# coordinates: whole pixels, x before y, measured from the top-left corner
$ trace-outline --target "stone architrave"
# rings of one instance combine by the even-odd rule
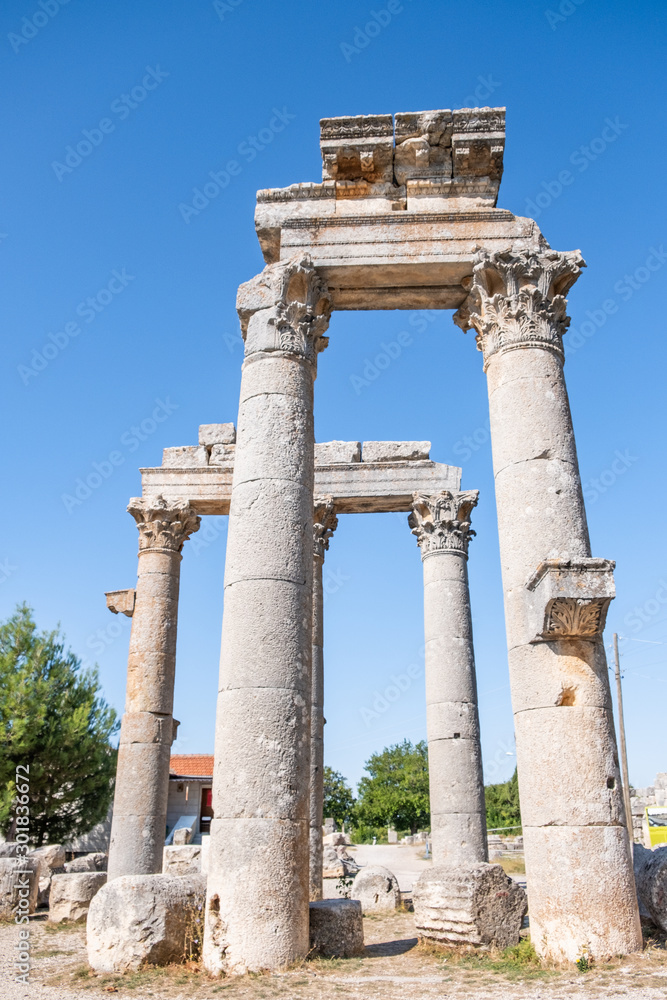
[[[324,790],[324,674],[323,647],[324,640],[323,623],[323,582],[322,577],[325,554],[338,523],[332,497],[319,497],[314,500],[313,551],[313,624],[312,649],[311,730],[309,865],[310,901],[322,900],[323,856],[323,837],[322,833]]]
[[[299,255],[268,268],[240,288],[237,304],[245,340],[225,572],[225,598],[216,732],[213,801],[203,959],[207,970],[214,975],[281,968],[307,955],[309,947],[309,801],[312,631],[314,451],[313,392],[317,355],[325,346],[332,299],[307,255]]]
[[[188,537],[199,528],[200,520],[186,501],[173,502],[157,497],[149,500],[138,498],[129,501],[128,510],[136,520],[139,531],[139,566],[129,650],[125,713],[121,725],[108,869],[109,881],[122,875],[153,874],[161,871],[166,822],[170,751],[178,723],[172,718],[173,704],[181,550]]]
[[[434,865],[487,861],[486,824],[477,693],[467,568],[469,538],[474,534],[470,527],[470,516],[478,498],[478,491],[456,492],[443,491],[433,495],[415,493],[409,523],[421,549],[424,577],[425,664],[432,842]]]
[[[474,328],[487,377],[510,672],[530,909],[531,937],[538,952],[554,959],[575,960],[585,946],[595,957],[641,950],[642,942],[625,818],[606,660],[601,636],[607,605],[612,594],[611,565],[592,560],[571,416],[563,371],[563,336],[569,323],[565,296],[585,265],[578,252],[560,253],[545,249],[535,252],[477,252],[468,297],[454,319],[465,330]]]

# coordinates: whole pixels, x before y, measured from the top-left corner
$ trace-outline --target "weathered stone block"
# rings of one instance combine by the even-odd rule
[[[163,457],[162,468],[194,468],[208,465],[208,453],[206,448],[202,446],[185,446],[183,447],[172,447],[163,449]]]
[[[91,901],[106,882],[106,872],[82,872],[66,873],[54,875],[51,881],[49,905],[49,922],[58,923],[66,920],[73,921],[82,921],[86,919]]]
[[[364,948],[362,907],[358,900],[345,899],[328,899],[310,903],[310,944],[311,954],[332,958],[349,958],[363,954]]]
[[[47,845],[30,852],[29,857],[38,860],[43,869],[48,869],[52,870],[63,867],[66,862],[66,853],[65,848],[61,845]]]
[[[0,919],[11,920],[16,916],[17,912],[29,914],[35,913],[39,889],[40,863],[37,859],[30,857],[11,857],[9,858],[0,858]]]
[[[330,441],[315,444],[315,466],[324,466],[334,464],[346,464],[357,463],[361,461],[361,442]]]
[[[234,423],[216,423],[214,424],[205,424],[199,426],[199,445],[207,447],[218,445],[225,445],[234,444],[236,440],[236,431]]]
[[[336,847],[329,845],[323,847],[323,878],[337,878],[344,875],[355,874],[359,869],[359,867],[343,845]]]
[[[469,865],[439,866],[421,875],[413,887],[413,897],[416,927],[420,937],[446,944],[463,944],[504,948],[518,944],[523,917],[527,911],[527,898],[523,889],[506,875],[500,866],[481,862]]]
[[[209,458],[209,466],[233,466],[234,462],[236,446],[233,444],[216,444],[212,446]]]
[[[396,910],[401,904],[401,894],[398,882],[395,875],[389,870],[382,866],[370,866],[362,869],[356,876],[351,891],[351,899],[359,900],[364,914],[391,911]]]
[[[431,442],[425,441],[405,441],[401,442],[381,441],[367,441],[362,444],[362,463],[428,460],[431,446]]]
[[[193,844],[186,844],[182,845],[165,846],[163,850],[163,874],[178,876],[182,876],[201,873],[202,867],[202,846]]]
[[[70,862],[67,862],[64,867],[66,873],[103,872],[107,870],[108,855],[103,852],[93,852],[74,859]]]
[[[664,931],[667,931],[667,844],[651,851],[636,842],[633,846],[633,856],[635,880],[640,911],[640,915],[644,917],[648,914],[653,923]]]
[[[393,182],[393,120],[391,115],[371,115],[321,119],[321,138],[320,142],[323,161],[323,180],[333,179],[339,182],[362,180],[372,184]]]
[[[87,940],[88,960],[94,971],[117,972],[137,968],[142,964],[163,965],[184,960],[188,937],[197,936],[201,925],[206,893],[206,880],[204,876],[194,875],[187,878],[158,875],[121,876],[104,886],[91,902],[87,924]]]

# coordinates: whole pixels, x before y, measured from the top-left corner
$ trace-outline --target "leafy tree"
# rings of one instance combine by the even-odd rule
[[[487,826],[489,829],[516,826],[521,826],[521,820],[519,800],[518,777],[516,767],[514,773],[510,780],[504,783],[492,784],[485,786],[485,797]]]
[[[363,776],[359,784],[359,796],[356,809],[356,817],[363,823],[374,825],[392,825],[399,829],[409,828],[412,833],[430,825],[429,783],[427,743],[423,740],[415,745],[405,739],[402,743],[386,748],[381,753],[373,754],[364,766],[370,777]]]
[[[333,817],[338,826],[349,821],[353,814],[355,802],[352,791],[343,775],[329,767],[324,766],[324,800],[323,817]]]
[[[20,605],[13,616],[0,625],[0,826],[6,837],[14,834],[13,808],[16,765],[29,765],[29,834],[33,845],[61,842],[85,833],[105,818],[111,800],[116,754],[108,742],[118,727],[115,713],[100,696],[97,670],[82,671],[80,660],[70,651],[66,651],[58,631],[38,633],[30,607]]]

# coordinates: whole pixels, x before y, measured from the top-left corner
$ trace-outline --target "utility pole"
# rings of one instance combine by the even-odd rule
[[[633,842],[632,819],[630,796],[630,790],[624,720],[618,641],[618,634],[613,633],[613,643],[619,724],[620,749],[623,781],[623,793],[626,816],[626,821],[630,846]]]

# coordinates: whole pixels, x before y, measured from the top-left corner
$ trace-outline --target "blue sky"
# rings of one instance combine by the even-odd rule
[[[160,464],[162,447],[195,443],[199,423],[236,420],[242,349],[234,306],[236,287],[264,266],[253,228],[255,191],[320,178],[319,117],[491,104],[507,107],[507,143],[499,206],[536,217],[553,248],[581,250],[589,265],[570,295],[572,330],[566,368],[595,555],[617,559],[617,592],[606,638],[621,633],[631,781],[644,786],[667,767],[663,733],[667,692],[667,567],[665,563],[664,320],[667,232],[664,208],[665,114],[663,4],[592,0],[451,3],[438,0],[277,4],[261,0],[144,0],[103,5],[74,0],[6,0],[0,12],[0,43],[5,151],[0,168],[0,270],[4,363],[2,367],[3,530],[0,545],[0,616],[6,617],[20,600],[32,604],[40,627],[61,625],[73,650],[99,668],[105,696],[122,711],[130,623],[105,609],[104,591],[135,585],[137,532],[124,506],[140,489],[139,467]],[[463,487],[480,489],[470,567],[486,781],[504,779],[515,767],[485,385],[481,356],[445,313],[432,314],[421,332],[404,312],[334,314],[316,385],[316,439],[430,439],[433,459],[463,466]],[[422,585],[419,551],[402,515],[343,516],[326,560],[326,760],[356,783],[370,753],[398,740],[425,736],[423,673],[394,701],[381,700],[393,677],[423,662]],[[181,753],[212,751],[227,526],[223,518],[212,521],[183,555],[175,709]],[[413,340],[379,377],[360,387],[355,377],[404,329]],[[239,165],[222,192],[194,214],[181,207],[232,159]],[[62,501],[97,467],[102,481],[79,505]],[[90,143],[89,156],[67,151],[84,140]]]

